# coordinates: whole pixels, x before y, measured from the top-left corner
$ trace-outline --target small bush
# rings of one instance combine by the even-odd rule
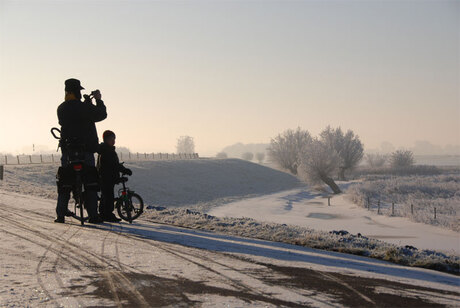
[[[413,152],[409,150],[399,150],[397,151],[396,151],[391,154],[390,163],[391,167],[396,169],[397,168],[407,168],[413,166],[415,161],[413,156]]]

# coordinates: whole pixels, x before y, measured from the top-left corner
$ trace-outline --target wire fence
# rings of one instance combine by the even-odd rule
[[[198,153],[181,153],[177,154],[173,153],[132,153],[120,152],[118,154],[120,161],[147,161],[170,160],[179,160],[200,159]],[[41,164],[60,163],[61,155],[59,154],[41,154],[37,155],[0,155],[0,165],[20,165]]]
[[[370,197],[366,197],[363,203],[366,207],[368,211],[375,211],[378,215],[382,215],[403,217],[414,216],[414,211],[416,208],[413,203],[403,203],[389,202],[385,202],[378,198],[374,200]],[[436,222],[439,218],[439,209],[435,206],[431,208],[431,218]],[[425,212],[428,208],[424,208]]]

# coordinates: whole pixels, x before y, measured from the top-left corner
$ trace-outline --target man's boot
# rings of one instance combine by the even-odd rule
[[[63,216],[59,216],[53,221],[56,223],[65,223],[65,217]]]

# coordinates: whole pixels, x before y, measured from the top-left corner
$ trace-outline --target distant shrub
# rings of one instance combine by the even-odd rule
[[[384,166],[388,159],[388,156],[386,155],[380,154],[376,153],[378,154],[366,154],[365,160],[366,160],[368,165],[371,167],[376,168],[380,168]]]
[[[254,154],[251,152],[246,152],[242,154],[242,158],[245,160],[250,161],[252,161],[254,157]]]
[[[261,163],[264,161],[265,157],[265,153],[261,152],[257,152],[259,153],[255,153],[257,154],[255,155],[258,162]]]
[[[390,162],[390,166],[393,168],[405,168],[413,166],[415,161],[413,156],[413,152],[409,150],[397,150],[391,154]]]
[[[177,154],[183,154],[181,153],[191,154],[195,153],[195,145],[193,137],[187,136],[182,136],[178,138],[176,148]]]

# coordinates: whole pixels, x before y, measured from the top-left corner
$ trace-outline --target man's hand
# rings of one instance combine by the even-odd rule
[[[92,92],[93,96],[96,100],[101,100],[102,96],[100,91],[98,90],[96,90]]]

